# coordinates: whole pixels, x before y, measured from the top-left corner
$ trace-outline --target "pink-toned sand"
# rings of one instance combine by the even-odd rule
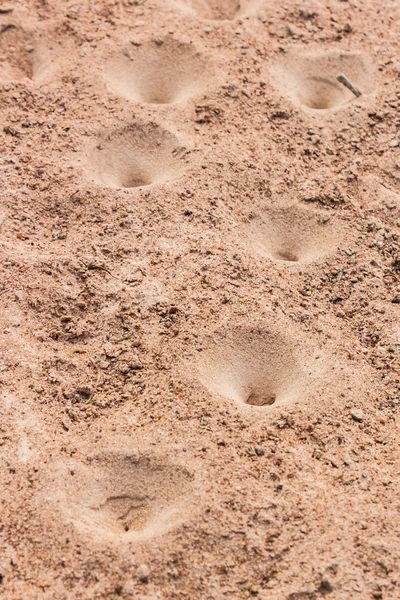
[[[397,600],[400,596],[399,394],[400,386],[400,129],[400,4],[389,0],[286,0],[84,0],[14,0],[0,6],[0,475],[0,598],[6,600],[250,600]],[[336,79],[343,74],[353,91]]]

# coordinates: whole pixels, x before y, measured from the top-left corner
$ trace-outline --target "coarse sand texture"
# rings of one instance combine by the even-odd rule
[[[398,0],[44,0],[3,0],[0,9],[0,600],[400,600],[399,454],[400,355],[400,5]]]

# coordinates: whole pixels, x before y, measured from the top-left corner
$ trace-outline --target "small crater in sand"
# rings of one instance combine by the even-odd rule
[[[66,513],[76,527],[90,534],[117,540],[124,536],[127,540],[150,537],[161,533],[182,521],[183,509],[189,492],[191,475],[184,469],[146,456],[141,457],[117,454],[103,454],[91,458],[85,462],[73,461],[67,465],[58,466],[65,473],[61,478],[65,486],[58,498],[61,510]]]
[[[272,74],[276,84],[283,94],[288,95],[295,104],[315,110],[332,110],[342,107],[355,100],[356,96],[346,87],[337,80],[337,76],[344,75],[363,95],[369,93],[373,90],[375,83],[375,70],[368,56],[360,53],[343,53],[335,51],[312,54],[296,54],[292,52],[284,59],[273,67]]]
[[[0,27],[0,82],[16,81],[20,81],[24,79],[30,79],[34,81],[40,81],[47,73],[51,64],[51,60],[48,54],[48,50],[44,47],[42,42],[36,40],[32,34],[28,33],[13,23],[3,23]]]
[[[208,61],[190,44],[183,43],[170,39],[145,42],[139,46],[130,46],[116,58],[110,60],[105,67],[104,78],[109,89],[114,92],[129,100],[157,104],[173,104],[181,102],[201,92],[206,88],[210,75],[208,67]]]
[[[235,329],[220,332],[208,343],[208,347],[202,355],[198,367],[199,379],[212,394],[216,394],[235,401],[239,404],[264,409],[268,407],[290,403],[300,399],[307,379],[301,360],[292,342],[278,331],[270,330],[259,330]]]
[[[249,16],[255,13],[260,4],[260,0],[181,0],[180,4],[184,7],[188,8],[194,12],[202,18],[212,20],[231,20],[238,18]]]
[[[94,182],[110,187],[119,188],[138,188],[155,184],[161,184],[179,178],[184,172],[186,164],[187,149],[182,146],[176,136],[156,125],[150,124],[134,124],[98,140],[96,144],[89,150],[86,165],[86,170]]]
[[[314,261],[335,252],[343,236],[342,229],[335,220],[324,213],[301,206],[294,206],[282,208],[273,208],[266,210],[259,216],[253,218],[243,226],[242,230],[250,245],[260,254],[277,261],[282,261],[290,263],[306,263]]]

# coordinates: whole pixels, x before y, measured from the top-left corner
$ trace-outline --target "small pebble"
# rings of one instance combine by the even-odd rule
[[[137,572],[137,576],[140,582],[144,583],[148,583],[150,574],[150,571],[147,565],[143,564],[138,567]]]
[[[129,366],[131,370],[139,370],[143,369],[143,367],[139,362],[135,361],[133,361]]]
[[[351,411],[351,416],[354,421],[358,422],[362,422],[364,418],[364,415],[362,410],[360,409],[355,409]]]

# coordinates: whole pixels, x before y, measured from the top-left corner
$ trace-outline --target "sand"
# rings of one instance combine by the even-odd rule
[[[0,597],[9,600],[87,600],[91,599],[212,600],[399,599],[400,556],[399,476],[400,304],[400,105],[399,2],[363,0],[286,0],[113,0],[83,1],[12,0],[0,6],[0,250]],[[362,94],[358,97],[337,78],[342,75]]]

